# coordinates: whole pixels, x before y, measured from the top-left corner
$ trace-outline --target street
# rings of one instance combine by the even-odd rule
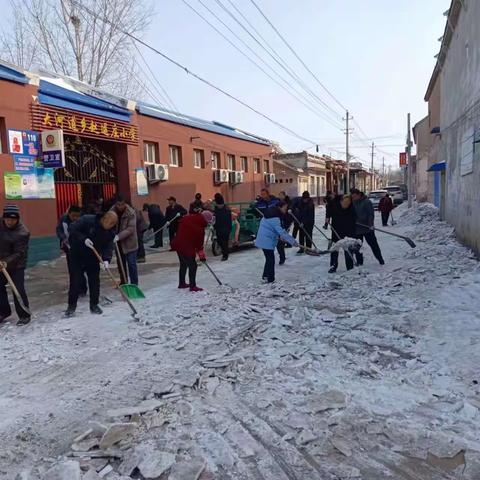
[[[65,297],[59,293],[43,311],[38,309],[30,326],[20,328],[10,324],[1,328],[2,344],[0,400],[0,478],[37,480],[51,468],[71,467],[101,471],[107,480],[135,478],[183,478],[252,480],[375,479],[426,480],[480,478],[480,451],[479,322],[480,272],[473,254],[455,240],[452,228],[437,219],[438,212],[431,204],[419,204],[409,212],[404,204],[395,210],[398,226],[385,228],[412,237],[418,248],[390,235],[377,234],[387,264],[382,267],[375,261],[368,246],[364,246],[365,266],[346,272],[342,256],[337,274],[327,274],[329,257],[298,256],[295,249],[287,250],[287,264],[276,268],[276,284],[262,285],[263,252],[253,249],[232,254],[227,263],[209,257],[209,264],[226,285],[219,287],[204,266],[199,269],[198,284],[206,289],[202,294],[177,290],[177,268],[174,253],[149,255],[166,265],[140,278],[148,299],[137,302],[142,321],[136,323],[116,292],[108,291],[114,302],[101,317],[87,315],[87,302],[81,303],[76,318],[62,319]],[[112,423],[135,423],[102,455],[95,455],[104,430]],[[326,240],[317,231],[313,237],[320,249],[326,247]],[[324,208],[317,209],[317,226],[323,224]],[[73,440],[91,428],[86,439]],[[154,469],[150,458],[155,450],[157,457]]]

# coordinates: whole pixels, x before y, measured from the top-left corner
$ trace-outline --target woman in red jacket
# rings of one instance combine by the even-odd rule
[[[206,261],[204,247],[205,227],[213,222],[214,216],[210,211],[206,210],[201,213],[194,213],[186,215],[179,220],[178,231],[171,244],[172,249],[176,251],[180,262],[179,275],[179,283],[178,288],[182,289],[189,288],[191,292],[196,292],[204,290],[196,286],[196,274],[197,268],[196,257],[197,253],[201,261]],[[189,274],[189,285],[185,281],[187,270]]]
[[[380,200],[378,208],[380,210],[382,219],[382,223],[383,227],[388,226],[388,219],[389,217],[391,212],[394,208],[393,202],[388,193]]]

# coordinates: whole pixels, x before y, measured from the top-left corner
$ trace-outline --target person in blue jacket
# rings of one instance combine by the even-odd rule
[[[288,205],[286,202],[280,201],[276,205],[263,211],[263,217],[260,224],[255,243],[255,246],[262,249],[265,256],[265,264],[262,277],[267,283],[271,283],[275,281],[275,258],[274,251],[280,239],[296,247],[298,244],[294,238],[282,227],[281,218],[287,213]]]

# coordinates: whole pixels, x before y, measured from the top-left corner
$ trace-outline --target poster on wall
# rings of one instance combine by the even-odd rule
[[[36,199],[55,199],[54,170],[52,169],[37,168],[33,173],[5,172],[4,174],[5,196],[7,200]]]
[[[35,168],[39,166],[37,157],[20,155],[12,155],[14,160],[14,168],[16,172],[23,173],[35,173]]]
[[[43,165],[46,168],[61,168],[65,166],[64,140],[63,139],[63,130],[46,130],[41,133],[42,143]]]
[[[39,155],[39,133],[34,131],[26,130],[12,130],[8,129],[9,151],[10,154],[17,154],[36,157]]]
[[[143,196],[148,195],[149,192],[148,187],[148,182],[145,174],[145,170],[141,168],[137,169],[136,170],[136,175],[137,193],[139,196]]]

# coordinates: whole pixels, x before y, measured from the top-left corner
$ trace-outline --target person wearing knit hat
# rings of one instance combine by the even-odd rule
[[[222,251],[222,261],[228,260],[229,254],[229,244],[232,228],[232,212],[225,204],[223,196],[219,193],[216,193],[214,197],[215,201],[215,224],[216,240]]]
[[[28,250],[30,235],[29,231],[23,224],[20,219],[20,212],[17,205],[5,205],[3,212],[3,217],[0,223],[0,269],[8,272],[21,297],[24,306],[28,309],[29,304],[24,284],[25,271],[27,263]],[[0,323],[4,322],[12,314],[8,298],[6,287],[7,281],[6,276],[0,273]],[[14,301],[15,309],[19,318],[17,325],[24,325],[30,322],[30,312],[25,310],[14,295]]]

